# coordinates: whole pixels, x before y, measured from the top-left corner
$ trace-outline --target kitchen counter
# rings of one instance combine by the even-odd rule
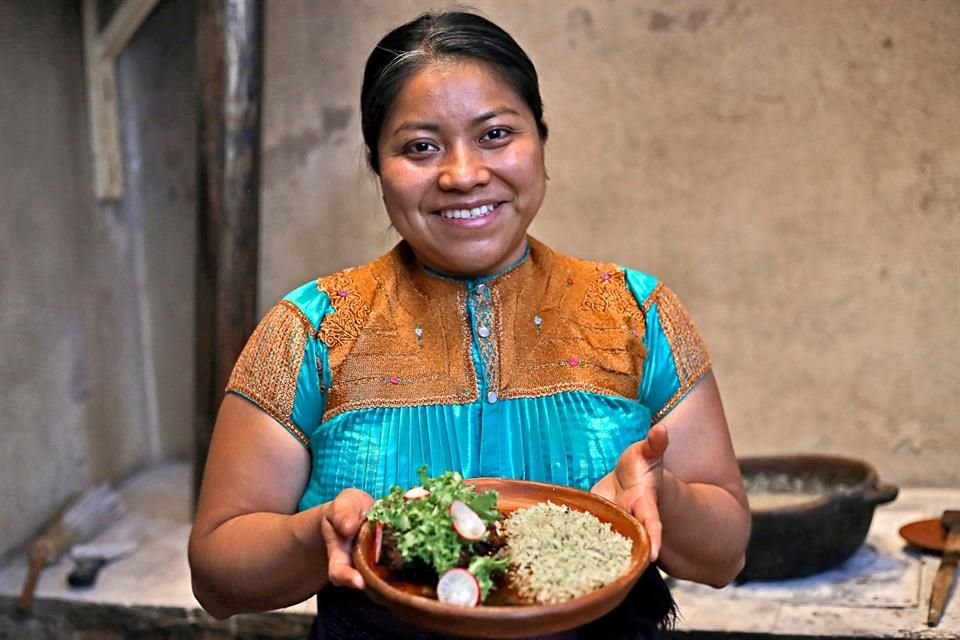
[[[960,605],[957,601],[957,588],[948,601],[943,618],[936,628],[926,626],[929,598],[940,555],[907,549],[898,529],[908,522],[940,516],[944,509],[960,506],[960,489],[901,488],[896,501],[877,508],[864,546],[841,566],[811,577],[792,580],[734,585],[718,590],[691,583],[677,582],[672,587],[683,617],[677,629],[677,637],[777,637],[926,638],[955,640],[960,638]],[[803,544],[803,540],[794,540],[794,544]]]
[[[200,609],[192,596],[185,549],[190,529],[191,469],[185,462],[160,465],[136,476],[122,488],[140,544],[137,552],[104,568],[94,588],[84,590],[70,589],[65,582],[73,564],[65,557],[42,572],[30,617],[17,616],[14,609],[26,572],[24,553],[16,553],[0,566],[0,638],[39,640],[72,637],[77,631],[92,632],[95,638],[305,638],[315,608],[311,601],[274,613],[240,616],[218,623]],[[843,567],[806,579],[776,583],[750,583],[718,590],[679,581],[672,586],[683,617],[670,638],[800,638],[819,637],[960,639],[960,604],[953,593],[940,626],[930,629],[925,623],[929,594],[939,557],[907,550],[897,532],[902,523],[939,515],[945,507],[960,505],[960,490],[902,488],[897,501],[877,508],[866,545]]]

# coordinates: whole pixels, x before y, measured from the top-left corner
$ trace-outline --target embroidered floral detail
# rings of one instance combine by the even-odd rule
[[[621,315],[627,319],[627,328],[632,331],[634,335],[639,335],[639,330],[645,327],[643,312],[639,309],[636,301],[627,288],[624,273],[619,270],[611,270],[602,265],[598,265],[599,277],[587,288],[582,305],[586,309],[601,312],[611,312]]]
[[[347,411],[369,408],[420,406],[426,404],[459,404],[476,400],[479,388],[470,352],[471,339],[462,285],[425,274],[406,244],[400,244],[395,250],[371,263],[319,279],[318,288],[325,292],[334,311],[321,318],[318,335],[327,348],[328,388],[322,421],[326,422]],[[349,294],[344,298],[339,295],[340,290]]]
[[[516,316],[505,332],[501,343],[500,398],[540,397],[555,393],[578,390],[633,399],[638,398],[646,348],[642,341],[633,339],[623,328],[634,328],[643,335],[643,318],[637,301],[627,287],[623,272],[613,263],[595,263],[557,254],[537,243],[531,241],[531,257],[534,270],[530,278],[513,291],[501,286],[500,293],[509,304],[502,317]],[[616,296],[616,288],[622,288],[626,300],[633,301],[632,310],[625,304],[622,313],[605,304],[606,297],[596,295],[600,309],[588,309],[584,302],[591,286]],[[600,273],[606,271],[610,276],[610,281],[600,281]],[[533,316],[541,317],[541,324],[531,323]],[[576,366],[570,362],[575,353]]]
[[[358,292],[348,271],[319,279],[316,284],[320,290],[326,292],[335,312],[324,319],[319,330],[319,335],[322,341],[329,346],[334,347],[354,341],[359,335],[369,314],[369,308],[362,296]]]
[[[460,283],[425,274],[405,244],[376,262],[320,280],[317,285],[325,292],[334,311],[322,317],[319,335],[328,348],[329,386],[323,421],[355,409],[467,403],[478,399],[480,390],[495,392],[500,399],[543,396],[564,391],[585,391],[634,399],[638,397],[646,348],[641,339],[645,334],[645,318],[626,282],[625,274],[615,264],[586,262],[560,255],[531,240],[531,256],[521,267],[492,281],[480,297]],[[470,346],[482,326],[490,329],[489,337],[476,342],[482,367],[475,368]],[[362,332],[355,330],[350,318],[362,322]]]
[[[482,363],[484,377],[487,388],[493,390],[498,388],[499,355],[498,342],[495,336],[499,321],[494,307],[497,302],[496,292],[489,285],[484,288],[484,296],[469,297],[468,304],[473,310],[478,335],[487,339],[479,340],[479,352]]]

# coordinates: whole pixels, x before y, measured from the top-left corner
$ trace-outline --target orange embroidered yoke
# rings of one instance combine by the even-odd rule
[[[360,488],[379,498],[393,485],[413,486],[423,464],[431,475],[455,469],[466,477],[491,476],[531,479],[588,489],[614,466],[620,453],[672,409],[710,368],[710,358],[684,307],[669,289],[649,275],[608,264],[579,260],[560,254],[531,238],[525,258],[500,274],[474,279],[452,279],[423,268],[405,242],[374,262],[313,281],[293,291],[265,315],[238,360],[226,389],[250,399],[308,447],[312,457],[312,474],[299,506],[304,509],[331,499],[345,487]]]

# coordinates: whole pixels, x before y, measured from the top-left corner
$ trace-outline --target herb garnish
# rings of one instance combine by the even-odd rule
[[[391,530],[396,540],[398,552],[408,561],[420,560],[432,568],[440,575],[462,563],[464,557],[470,558],[466,569],[477,578],[481,591],[481,599],[486,597],[493,586],[492,575],[506,570],[509,565],[508,554],[479,555],[472,550],[477,541],[462,538],[455,530],[450,512],[450,504],[459,499],[472,509],[487,526],[503,518],[497,507],[497,495],[495,491],[476,492],[474,488],[464,483],[461,474],[449,471],[432,478],[427,476],[425,465],[417,471],[423,487],[430,494],[414,499],[404,498],[405,490],[397,486],[392,487],[389,494],[374,503],[367,515],[367,519],[380,523]]]

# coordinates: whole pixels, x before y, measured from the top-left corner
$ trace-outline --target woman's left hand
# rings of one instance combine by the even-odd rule
[[[360,590],[364,589],[364,580],[353,564],[352,553],[355,540],[366,518],[366,513],[375,501],[369,494],[358,489],[349,488],[340,492],[336,498],[322,506],[323,514],[320,527],[325,544],[328,561],[328,580],[335,586],[348,587]]]
[[[659,493],[663,483],[663,457],[669,441],[666,429],[661,423],[652,427],[645,438],[629,446],[620,456],[614,470],[605,476],[592,487],[591,491],[614,502],[638,519],[644,526],[650,538],[650,561],[655,562],[659,555],[662,538],[662,526],[658,505]]]

